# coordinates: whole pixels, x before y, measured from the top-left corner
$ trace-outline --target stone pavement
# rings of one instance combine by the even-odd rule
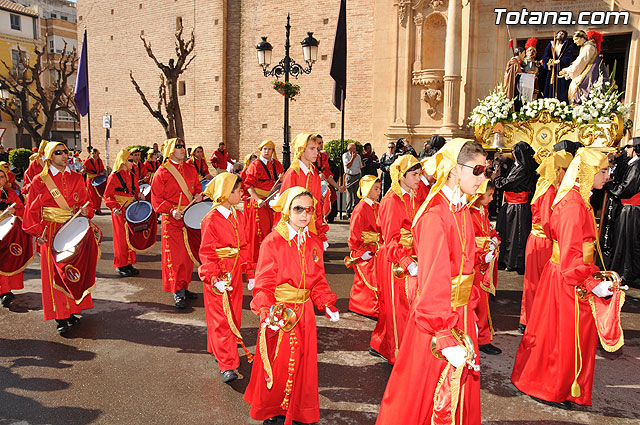
[[[240,379],[230,385],[222,384],[215,359],[206,352],[206,329],[201,286],[196,272],[190,289],[201,296],[182,311],[174,309],[172,296],[161,292],[160,250],[159,243],[148,253],[138,257],[139,277],[119,278],[111,265],[113,258],[110,217],[95,218],[105,235],[97,273],[97,286],[93,294],[95,307],[84,314],[81,324],[71,330],[66,339],[56,335],[54,322],[42,322],[38,256],[25,272],[25,289],[17,292],[11,310],[0,309],[0,425],[52,424],[57,425],[103,424],[258,424],[249,418],[249,406],[241,399],[252,367],[241,356]],[[519,393],[509,380],[515,352],[521,336],[515,331],[519,316],[522,276],[500,271],[498,296],[492,301],[493,321],[497,333],[493,343],[505,351],[499,356],[481,355],[483,424],[504,425],[636,424],[640,423],[640,291],[634,288],[628,292],[623,317],[626,345],[615,354],[598,349],[594,390],[594,405],[569,412],[542,405]],[[391,367],[367,354],[370,333],[375,324],[372,320],[347,312],[348,299],[352,276],[341,261],[347,253],[348,224],[331,224],[329,252],[325,256],[327,278],[337,296],[342,320],[332,323],[317,312],[321,424],[373,424]],[[249,310],[250,294],[245,288],[242,333],[251,351],[255,350],[258,320]]]

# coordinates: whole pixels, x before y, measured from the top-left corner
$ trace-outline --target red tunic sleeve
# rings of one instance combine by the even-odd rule
[[[96,161],[91,158],[89,158],[83,162],[83,167],[86,173],[91,174],[98,174],[99,172],[97,168],[98,164],[96,164]]]
[[[154,177],[151,187],[151,200],[153,208],[156,212],[163,214],[169,214],[173,208],[173,202],[165,196],[165,191],[170,190],[180,190],[174,178],[164,167],[160,167]]]
[[[7,195],[7,201],[8,205],[10,205],[14,203],[16,204],[14,207],[15,211],[15,215],[20,217],[23,218],[24,216],[25,207],[23,203],[14,190],[8,190],[6,191]]]
[[[229,221],[217,210],[212,210],[205,218],[202,223],[202,241],[199,253],[202,265],[198,268],[198,272],[201,279],[205,284],[212,284],[218,281],[225,270],[222,260],[218,255],[216,249],[235,245],[235,241],[231,240],[235,233]]]
[[[366,201],[361,201],[354,209],[352,215],[350,225],[350,232],[348,240],[348,244],[354,258],[361,257],[364,253],[372,248],[371,246],[364,246],[362,239],[362,234],[364,231],[381,232],[377,227],[373,207],[366,203]]]
[[[287,249],[287,243],[281,235],[274,231],[269,234],[264,240],[260,248],[260,253],[256,267],[255,284],[253,291],[253,298],[250,304],[252,310],[256,315],[260,315],[260,310],[270,308],[275,302],[275,288],[279,284],[278,279],[279,269],[282,264],[288,255]]]
[[[600,269],[593,264],[585,264],[583,258],[583,242],[595,241],[595,230],[589,231],[588,226],[593,227],[593,219],[592,214],[586,207],[580,195],[573,189],[555,208],[552,215],[553,223],[553,229],[552,234],[559,245],[560,257],[560,266],[561,272],[567,284],[575,286],[583,284],[590,290],[599,283],[590,276]],[[578,223],[587,226],[587,230],[577,227]]]
[[[414,251],[400,244],[401,230],[405,226],[410,228],[411,224],[405,210],[404,204],[395,193],[391,193],[388,197],[381,202],[378,218],[378,224],[381,230],[383,238],[385,242],[385,254],[391,263],[402,263],[408,265],[412,260],[410,258]]]
[[[557,192],[554,186],[550,186],[547,190],[541,197],[536,200],[537,207],[541,225],[545,234],[550,238],[551,233],[550,228],[550,223],[552,210],[551,208],[554,200],[556,196]]]
[[[107,180],[107,185],[103,197],[106,206],[112,211],[121,207],[121,204],[116,200],[115,195],[133,197],[133,194],[137,193],[138,191],[137,187],[138,185],[136,180],[133,181],[134,187],[131,187],[131,172],[122,170],[118,173],[124,181],[127,188],[130,192],[129,194],[115,189],[121,189],[122,185],[116,174],[112,173]]]

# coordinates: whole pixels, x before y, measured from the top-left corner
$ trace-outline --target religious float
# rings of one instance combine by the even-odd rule
[[[514,100],[508,98],[500,85],[484,99],[480,100],[478,105],[472,112],[469,118],[469,126],[474,128],[476,138],[488,150],[510,151],[513,145],[521,141],[529,143],[537,153],[553,150],[553,145],[564,139],[582,143],[586,146],[606,150],[611,147],[617,146],[625,133],[632,125],[630,114],[630,105],[623,104],[620,100],[621,92],[607,82],[599,81],[592,84],[590,97],[584,101],[582,105],[568,105],[553,98],[543,98],[525,103],[519,112],[512,111]]]

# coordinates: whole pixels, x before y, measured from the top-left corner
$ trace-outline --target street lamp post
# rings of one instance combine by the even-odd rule
[[[308,36],[301,42],[304,59],[308,66],[305,68],[294,61],[290,56],[290,14],[287,15],[285,50],[285,56],[279,63],[272,68],[268,70],[271,60],[273,46],[267,41],[267,37],[262,36],[262,41],[256,46],[259,66],[261,66],[265,77],[274,76],[278,79],[283,75],[285,83],[289,82],[289,77],[292,76],[297,79],[303,73],[308,74],[312,71],[312,66],[316,61],[319,42],[313,36],[313,32],[307,32]],[[288,169],[290,165],[289,124],[289,98],[285,94],[284,99],[284,107],[283,148],[282,152],[284,169]]]

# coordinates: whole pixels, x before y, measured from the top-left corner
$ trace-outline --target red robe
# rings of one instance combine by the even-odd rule
[[[452,280],[458,276],[461,270],[463,275],[473,274],[476,251],[472,221],[469,210],[465,208],[454,214],[449,209],[449,202],[441,191],[431,202],[431,204],[418,220],[414,228],[415,242],[418,255],[418,295],[411,307],[402,345],[385,391],[376,425],[415,424],[429,424],[433,413],[434,395],[440,377],[448,361],[436,358],[431,351],[431,340],[435,336],[437,350],[457,345],[456,341],[449,329],[456,328],[467,333],[474,341],[476,365],[478,360],[474,310],[478,297],[478,289],[474,283],[468,304],[452,309]],[[480,373],[466,368],[467,376],[462,388],[456,413],[456,424],[481,424],[480,401]]]
[[[87,175],[86,178],[86,183],[87,189],[89,193],[91,201],[91,208],[94,210],[98,210],[100,207],[102,202],[102,198],[92,183],[94,178],[105,171],[104,165],[101,159],[95,159],[91,157],[84,161],[83,167]]]
[[[188,161],[193,164],[198,174],[198,177],[200,181],[204,179],[206,175],[210,174],[209,173],[209,169],[207,164],[206,159],[203,158],[198,160],[194,157],[190,157]]]
[[[478,335],[478,344],[482,345],[490,343],[494,332],[489,307],[489,295],[495,291],[495,282],[497,282],[497,276],[498,268],[494,266],[492,272],[492,276],[486,275],[489,265],[485,261],[488,252],[484,248],[486,238],[498,237],[497,232],[491,228],[488,211],[486,207],[471,207],[470,210],[472,217],[477,250],[476,260],[475,264],[474,285],[480,288],[478,304],[475,311],[477,317]],[[482,238],[481,246],[479,246],[477,238]],[[490,289],[493,281],[493,291]],[[494,264],[498,261],[496,257]],[[481,268],[486,271],[483,273]]]
[[[93,307],[92,295],[87,295],[78,305],[57,288],[62,285],[59,277],[54,269],[51,245],[57,231],[64,224],[45,220],[42,215],[42,207],[52,207],[59,208],[39,174],[33,181],[30,188],[23,223],[23,229],[32,236],[39,237],[44,234],[47,242],[39,246],[41,267],[42,296],[44,320],[59,319],[67,319],[70,315]],[[54,182],[66,200],[70,208],[80,207],[90,200],[82,174],[69,171],[57,173],[54,177],[50,170],[48,175]],[[87,274],[86,278],[95,280],[95,264],[92,273]],[[93,210],[89,207],[88,218],[93,218]]]
[[[113,173],[109,175],[104,195],[105,204],[112,212],[112,218],[113,238],[114,256],[113,267],[122,267],[135,264],[136,260],[136,254],[134,250],[129,247],[126,237],[126,223],[125,215],[126,207],[121,208],[126,201],[129,204],[134,201],[134,194],[139,193],[139,187],[138,182],[133,173],[125,169],[121,169],[117,174]],[[116,217],[113,212],[119,209],[121,213]],[[118,176],[126,183],[124,188]],[[116,199],[117,195],[121,200]]]
[[[143,163],[150,181],[152,180],[153,176],[157,171],[161,165],[160,161],[154,161],[148,160]]]
[[[428,182],[424,176],[421,176],[421,179],[419,183],[416,195],[417,197],[417,205],[421,205],[426,199],[427,198],[431,188],[431,184],[428,184]]]
[[[220,151],[219,149],[216,149],[210,158],[210,161],[213,167],[217,169],[222,169],[226,171],[227,167],[227,163],[232,162],[227,150]]]
[[[416,254],[415,249],[401,244],[402,229],[410,232],[413,219],[419,206],[415,197],[405,193],[401,199],[394,191],[389,191],[380,204],[377,223],[381,231],[384,244],[377,256],[377,278],[379,314],[377,324],[372,334],[370,346],[388,359],[389,364],[395,363],[397,353],[402,341],[409,311],[408,292],[408,282],[416,279],[408,276],[398,280],[393,274],[392,269],[393,264],[398,264],[404,269],[415,260],[410,258]]]
[[[184,226],[182,219],[176,221],[169,213],[180,204],[182,210],[189,202],[182,191],[177,181],[164,165],[156,172],[151,187],[151,200],[153,208],[157,213],[162,214],[162,235],[161,242],[163,291],[174,293],[181,289],[187,289],[192,277],[194,262],[190,257],[186,247],[183,230]],[[188,162],[176,164],[169,160],[183,177],[192,196],[201,192],[201,186],[194,165]]]
[[[551,207],[557,193],[556,189],[552,184],[541,197],[537,198],[531,205],[532,215],[532,231],[529,236],[527,241],[525,253],[525,268],[523,290],[521,308],[520,324],[527,325],[529,317],[542,271],[552,255],[552,241],[550,238],[550,219],[552,211]]]
[[[365,252],[370,251],[374,257],[367,261],[361,261],[353,265],[354,273],[354,280],[350,295],[349,310],[362,315],[374,317],[378,317],[377,284],[376,268],[378,260],[377,250],[382,245],[381,230],[377,223],[377,218],[379,205],[376,201],[371,205],[365,200],[357,204],[352,213],[350,224],[350,231],[348,244],[351,251],[350,256],[354,259],[361,257]],[[372,243],[365,245],[363,241],[363,232],[373,232],[379,235],[379,245]]]
[[[252,198],[245,201],[245,214],[249,247],[249,250],[254,262],[257,262],[260,246],[265,237],[269,234],[274,225],[274,212],[267,204],[258,209],[258,203]],[[250,164],[243,179],[243,187],[248,188],[253,187],[261,198],[265,199],[268,192],[272,189],[280,174],[284,173],[284,168],[280,162],[276,160],[269,161],[266,165],[259,158]]]
[[[21,191],[22,194],[26,196],[29,192],[29,188],[35,177],[41,173],[43,169],[43,165],[42,160],[40,158],[31,161],[26,171],[25,170],[23,185]]]
[[[600,282],[590,276],[599,269],[592,261],[586,265],[583,255],[583,244],[593,244],[596,239],[593,211],[587,207],[575,186],[553,209],[550,222],[550,237],[559,244],[559,264],[553,260],[548,261],[541,275],[525,333],[518,348],[511,380],[518,389],[529,395],[552,402],[562,402],[566,400],[583,405],[591,405],[591,398],[598,336],[588,298],[582,299],[576,296],[576,286],[582,286],[589,292]],[[582,396],[574,397],[570,394],[575,375],[576,360],[582,366],[577,380]],[[576,332],[579,337],[578,348],[575,343]]]
[[[223,296],[213,291],[213,285],[220,280],[222,275],[226,272],[231,272],[232,278],[230,285],[233,289],[227,293],[231,318],[239,331],[241,324],[243,292],[242,277],[243,269],[248,271],[250,277],[252,268],[251,261],[248,255],[247,246],[244,230],[244,220],[241,212],[235,211],[236,217],[231,214],[226,219],[220,209],[216,208],[209,212],[202,222],[202,243],[199,253],[202,264],[198,269],[199,275],[204,285],[204,298],[207,327],[207,352],[213,353],[221,371],[237,369],[240,364],[237,346],[238,342],[231,328],[223,307]],[[234,248],[239,250],[239,255],[232,258],[221,258],[216,249]]]
[[[265,378],[266,374],[260,350],[256,348],[256,354],[249,384],[245,392],[244,399],[251,405],[250,416],[256,420],[263,420],[279,415],[286,415],[285,425],[291,425],[293,420],[305,423],[314,423],[319,421],[319,410],[316,319],[313,306],[322,311],[326,306],[335,304],[337,296],[331,290],[326,280],[323,259],[323,243],[316,235],[308,233],[304,247],[305,268],[302,274],[302,259],[297,244],[297,235],[290,241],[285,240],[277,231],[273,231],[264,239],[262,252],[257,265],[253,300],[251,302],[251,310],[258,315],[263,309],[267,310],[276,303],[275,292],[277,286],[289,284],[294,287],[310,290],[310,297],[303,303],[286,302],[285,306],[295,311],[300,322],[289,332],[279,332],[266,328],[266,342],[268,355],[273,373],[273,387],[268,391]],[[293,379],[290,394],[286,396],[286,387],[289,379]],[[289,375],[290,363],[293,367],[293,376]],[[283,401],[288,398],[288,407]],[[259,337],[257,347],[261,346]]]
[[[136,163],[134,162],[133,166],[132,171],[136,176],[138,181],[140,182],[146,178],[148,173],[147,168],[145,164],[141,162]]]
[[[286,171],[282,179],[282,183],[280,193],[292,187],[298,186],[307,188],[312,194],[314,198],[314,205],[315,209],[314,214],[316,233],[322,241],[327,241],[326,234],[330,228],[327,224],[323,223],[322,204],[321,181],[320,177],[312,164],[310,164],[309,174],[305,174],[302,168],[298,171],[292,168]],[[274,221],[276,224],[280,218],[280,214],[275,214]]]
[[[333,178],[334,176],[330,168],[330,164],[328,154],[325,152],[319,152],[316,161],[314,165],[318,171],[318,172],[324,174],[325,180],[331,177]],[[337,200],[337,196],[334,188],[330,184],[327,190],[331,191],[323,197],[323,212],[326,217],[331,210],[331,205]]]
[[[0,206],[0,212],[4,211],[11,204],[15,203],[14,209],[15,209],[14,215],[19,217],[21,222],[24,216],[24,205],[14,190],[8,189],[9,190],[0,189]],[[23,273],[21,272],[11,276],[5,276],[0,273],[0,294],[6,293],[15,290],[22,289],[24,288]],[[0,255],[9,255],[8,253],[0,252]],[[6,204],[6,208],[3,204]]]

